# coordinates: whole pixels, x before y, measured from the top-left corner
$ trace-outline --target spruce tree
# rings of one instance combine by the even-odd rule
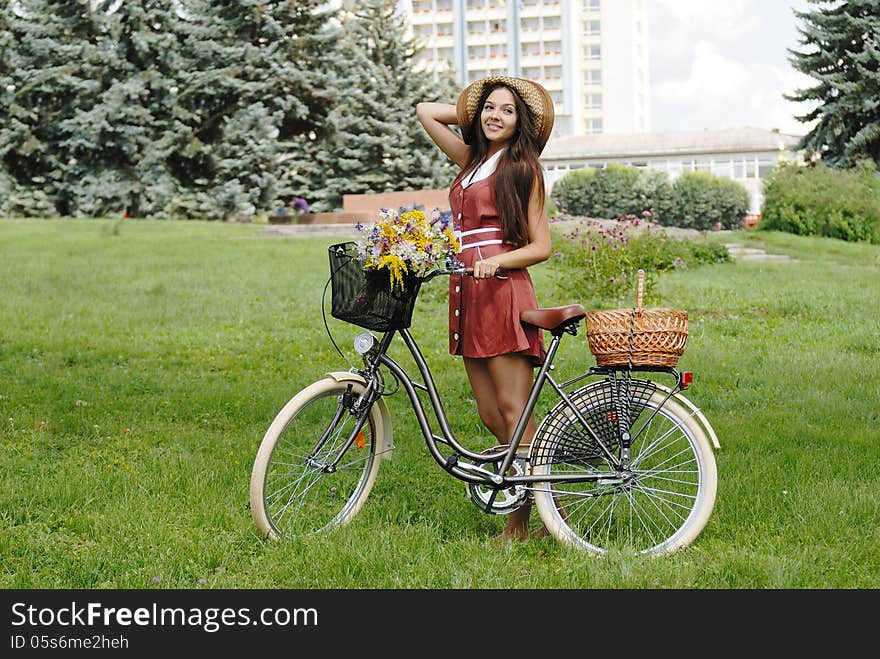
[[[798,145],[817,154],[832,167],[849,167],[866,157],[880,165],[880,3],[876,0],[810,0],[811,4],[820,5],[815,10],[795,13],[804,23],[799,27],[801,50],[789,50],[792,56],[790,60],[795,68],[817,80],[817,85],[785,96],[789,101],[818,103],[815,108],[797,119],[807,122],[817,121],[815,125]]]
[[[309,140],[321,129],[328,101],[323,89],[327,86],[321,56],[334,42],[333,30],[326,25],[331,14],[323,2],[295,0],[268,2],[257,0],[213,1],[188,14],[179,49],[181,66],[178,76],[178,96],[174,110],[177,142],[172,162],[179,177],[198,192],[185,197],[172,209],[174,214],[202,216],[207,205],[218,206],[223,217],[245,216],[283,204],[286,197],[300,196],[302,181],[290,173],[291,167],[284,157],[297,147],[297,140]]]
[[[13,0],[4,6],[2,14],[3,56],[0,60],[0,83],[3,89],[3,120],[0,124],[0,150],[8,192],[0,202],[0,213],[44,216],[76,214],[82,197],[100,193],[121,212],[124,208],[122,198],[116,191],[114,171],[124,147],[113,139],[104,139],[128,118],[124,115],[113,117],[113,126],[102,109],[108,89],[127,77],[128,64],[104,37],[116,30],[116,19],[100,9],[100,0],[81,3],[58,0]],[[86,212],[91,215],[96,208],[90,207]]]
[[[414,107],[419,101],[442,100],[452,103],[455,99],[455,87],[451,79],[443,79],[438,86],[427,72],[414,70],[416,51],[413,40],[407,39],[405,20],[395,0],[367,0],[356,3],[356,9],[345,18],[334,65],[338,77],[333,106],[328,118],[327,134],[312,155],[324,175],[309,192],[315,208],[329,210],[341,207],[343,194],[374,193],[446,187],[454,175],[452,165],[427,136],[417,120]]]
[[[12,0],[0,7],[0,115],[0,213],[36,216],[63,215],[110,215],[232,218],[274,208],[279,198],[299,196],[305,180],[291,163],[290,155],[298,156],[298,141],[312,143],[322,136],[333,81],[325,79],[324,55],[335,45],[335,30],[329,22],[334,12],[321,0]]]

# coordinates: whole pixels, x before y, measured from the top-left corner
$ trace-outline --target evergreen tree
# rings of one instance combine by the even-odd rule
[[[69,156],[71,171],[59,196],[58,211],[65,215],[84,216],[117,215],[137,216],[163,214],[167,200],[180,193],[180,187],[166,163],[171,149],[168,138],[169,117],[173,103],[173,74],[177,67],[175,34],[179,20],[173,0],[149,0],[142,2],[115,0],[89,0],[82,4],[83,14],[98,30],[89,39],[108,56],[93,67],[97,82],[94,97],[76,115],[62,122],[65,137],[56,147]]]
[[[180,48],[182,69],[178,75],[180,93],[175,107],[178,143],[173,162],[179,176],[200,193],[173,208],[174,215],[202,215],[206,205],[219,203],[224,218],[276,207],[287,196],[299,196],[302,178],[289,174],[290,165],[285,163],[284,154],[301,140],[310,140],[321,131],[328,102],[322,53],[333,45],[336,36],[327,23],[330,14],[324,3],[313,1],[216,0],[199,11],[188,14],[188,29]]]
[[[860,158],[870,158],[880,165],[880,3],[876,0],[809,0],[815,5],[825,5],[812,11],[794,13],[805,23],[799,28],[801,51],[790,50],[792,64],[798,70],[816,79],[818,84],[810,88],[798,90],[785,98],[794,101],[819,103],[813,110],[797,119],[808,122],[817,121],[814,127],[802,140],[800,146],[819,154],[830,166],[849,167],[857,163]]]
[[[102,36],[114,30],[113,20],[107,13],[91,11],[100,2],[76,3],[53,0],[13,0],[4,6],[2,14],[3,56],[0,60],[0,83],[3,89],[3,121],[0,125],[0,152],[8,191],[0,202],[0,213],[47,216],[68,214],[78,206],[70,191],[89,188],[89,177],[100,178],[115,165],[113,155],[107,153],[103,159],[96,151],[102,149],[102,133],[111,129],[104,117],[94,115],[109,84],[126,77],[126,63],[114,48],[108,48]],[[115,117],[115,121],[124,122],[126,117]]]
[[[415,104],[424,100],[454,101],[456,91],[451,79],[443,79],[438,86],[427,72],[414,70],[415,45],[406,36],[406,24],[395,0],[364,0],[345,20],[334,64],[338,79],[333,108],[328,117],[328,133],[311,155],[323,175],[314,181],[309,200],[320,210],[340,208],[343,194],[414,190],[447,186],[454,175],[452,164],[427,136],[418,121],[415,112]]]
[[[283,159],[301,139],[311,143],[321,136],[329,101],[322,57],[335,42],[335,30],[327,23],[334,13],[320,0],[37,0],[10,0],[0,10],[0,98],[3,112],[0,127],[0,213],[39,216],[128,214],[134,216],[233,217],[275,207],[279,195],[297,196],[303,182]]]

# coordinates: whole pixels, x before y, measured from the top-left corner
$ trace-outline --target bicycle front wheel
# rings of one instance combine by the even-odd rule
[[[597,554],[604,554],[610,550],[656,555],[673,552],[691,543],[703,529],[713,509],[717,488],[717,468],[711,446],[699,424],[677,403],[658,391],[631,406],[633,436],[629,471],[621,473],[612,469],[594,441],[582,429],[570,409],[562,406],[552,411],[539,430],[532,450],[532,473],[538,475],[575,474],[588,475],[597,479],[580,482],[541,482],[536,484],[534,499],[543,522],[550,533],[560,541]],[[618,424],[612,394],[606,382],[601,382],[576,405],[585,418],[606,430]],[[606,441],[612,451],[618,451],[614,441]]]
[[[382,417],[377,405],[373,405],[354,441],[345,446],[357,422],[364,387],[362,383],[325,378],[303,389],[282,408],[268,429],[260,445],[252,470],[250,486],[250,505],[253,519],[261,534],[271,539],[321,532],[347,523],[359,512],[374,484],[380,464],[377,446],[383,436]]]

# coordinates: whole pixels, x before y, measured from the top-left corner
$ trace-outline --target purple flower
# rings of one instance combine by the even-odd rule
[[[151,580],[153,584],[158,584],[159,582],[159,577],[157,576],[153,576]]]
[[[309,206],[306,200],[302,198],[296,198],[293,203],[293,209],[301,213],[309,213]]]

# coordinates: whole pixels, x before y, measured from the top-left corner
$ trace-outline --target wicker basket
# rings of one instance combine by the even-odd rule
[[[587,312],[585,320],[589,349],[596,359],[598,366],[663,367],[674,367],[684,351],[687,338],[687,311],[665,308],[654,308],[646,309],[642,307],[645,273],[641,268],[638,272],[636,305],[633,309],[595,310]]]

